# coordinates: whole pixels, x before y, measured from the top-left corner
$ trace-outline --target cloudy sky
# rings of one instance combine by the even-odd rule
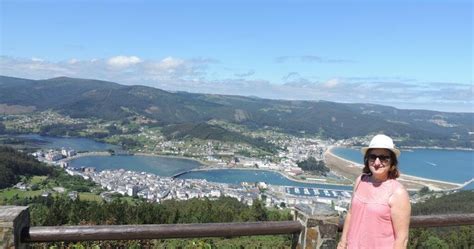
[[[208,1],[196,0],[140,1],[84,0],[78,1],[0,0],[0,75],[35,79],[44,79],[62,76],[105,80],[127,85],[146,85],[166,90],[241,95],[277,99],[326,100],[340,102],[376,103],[406,109],[422,109],[463,112],[474,112],[473,53],[473,3],[469,0],[389,0],[385,1],[305,0],[240,0]]]

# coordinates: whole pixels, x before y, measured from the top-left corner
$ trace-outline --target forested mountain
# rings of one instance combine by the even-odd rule
[[[278,128],[286,132],[297,134],[303,133],[318,134],[324,137],[339,139],[365,135],[381,132],[397,137],[405,138],[399,145],[417,145],[456,146],[473,148],[473,136],[468,133],[474,131],[473,125],[474,113],[451,113],[421,110],[404,110],[386,106],[367,104],[347,104],[323,101],[292,101],[263,99],[251,97],[187,93],[183,92],[169,92],[147,86],[128,86],[102,81],[61,77],[45,80],[31,80],[0,76],[0,105],[28,107],[38,111],[51,109],[72,117],[94,117],[110,120],[116,120],[140,114],[162,125],[189,123],[202,123],[214,119],[222,120],[257,128],[266,126]]]

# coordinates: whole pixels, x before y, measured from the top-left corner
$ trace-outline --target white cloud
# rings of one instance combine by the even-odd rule
[[[0,56],[0,74],[9,76],[36,79],[44,79],[61,76],[105,80],[130,85],[146,85],[170,91],[182,91],[253,96],[265,98],[300,100],[323,100],[352,103],[370,103],[388,105],[405,108],[409,107],[416,108],[447,110],[472,111],[474,104],[474,88],[472,84],[466,84],[447,82],[418,82],[413,79],[408,79],[388,77],[337,77],[317,80],[305,78],[300,72],[291,72],[281,76],[283,83],[269,81],[264,79],[254,80],[244,79],[245,75],[254,75],[254,69],[247,72],[230,72],[236,78],[218,78],[212,64],[221,63],[213,59],[201,58],[184,59],[170,56],[159,60],[143,60],[135,56],[117,56],[112,58],[83,60],[73,59],[57,62],[42,60],[24,59]]]
[[[107,60],[107,64],[110,66],[115,67],[119,67],[121,68],[126,67],[140,63],[142,61],[139,57],[135,56],[115,56],[117,57],[113,57]]]
[[[325,82],[323,85],[325,88],[333,88],[337,87],[341,83],[339,79],[335,78],[337,79],[331,79]]]
[[[36,62],[43,62],[44,60],[40,58],[33,57],[32,56],[31,61]]]
[[[183,60],[174,58],[172,57],[169,57],[165,58],[158,63],[157,66],[159,69],[170,70],[174,70],[180,67],[181,66],[183,66],[184,62]]]

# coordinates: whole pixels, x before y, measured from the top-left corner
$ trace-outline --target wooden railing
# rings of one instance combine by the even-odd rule
[[[469,214],[456,214],[438,215],[416,216],[411,216],[410,227],[411,228],[442,227],[451,226],[474,225],[474,213]]]
[[[0,245],[6,248],[20,248],[27,247],[28,243],[43,242],[74,241],[126,240],[155,239],[184,238],[211,237],[229,237],[263,235],[293,234],[292,247],[307,248],[334,248],[338,230],[342,230],[342,223],[338,224],[339,216],[326,210],[311,210],[307,208],[295,208],[295,221],[261,222],[231,223],[178,224],[156,225],[110,225],[88,226],[44,226],[30,227],[28,207],[0,206],[0,236],[3,240]],[[424,216],[411,216],[410,228],[474,225],[474,213],[469,214],[436,215]]]
[[[245,236],[266,235],[293,234],[298,237],[305,228],[300,221],[277,221],[273,222],[256,222],[234,223],[218,223],[184,224],[144,225],[109,225],[87,226],[45,226],[25,228],[22,232],[22,242],[30,243],[35,242],[81,241],[120,240],[159,239],[182,238],[215,237],[230,237]],[[474,225],[474,214],[453,214],[447,215],[411,216],[410,228],[435,227],[457,226],[466,225]],[[341,222],[338,227],[339,232],[342,232],[343,223]]]
[[[23,232],[22,242],[44,242],[67,241],[113,240],[161,239],[178,238],[217,237],[229,237],[259,235],[299,234],[304,228],[300,222],[296,221],[281,221],[279,222],[256,222],[234,223],[215,223],[193,224],[176,224],[154,225],[111,225],[89,226],[69,226],[31,227]]]

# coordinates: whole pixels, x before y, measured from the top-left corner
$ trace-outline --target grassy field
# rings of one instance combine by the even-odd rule
[[[47,176],[33,176],[30,181],[31,184],[39,184],[46,180],[47,178]]]
[[[32,197],[41,195],[43,191],[41,190],[29,191],[25,191],[17,189],[11,188],[6,189],[0,190],[0,202],[3,202],[4,199],[10,199],[14,197],[12,196],[18,195],[19,198]]]
[[[91,193],[79,193],[79,196],[80,200],[88,201],[92,201],[101,202],[102,200],[102,198],[98,195]]]
[[[9,200],[13,198],[16,194],[18,198],[22,198],[40,196],[43,192],[45,190],[25,191],[21,190],[12,188],[10,188],[6,189],[0,190],[0,205],[4,205],[5,204],[4,200]],[[82,199],[80,200],[101,202],[102,198],[98,195],[93,193],[79,193],[79,198]],[[52,195],[55,196],[59,194],[53,192]],[[130,200],[126,200],[130,202],[132,201]]]

